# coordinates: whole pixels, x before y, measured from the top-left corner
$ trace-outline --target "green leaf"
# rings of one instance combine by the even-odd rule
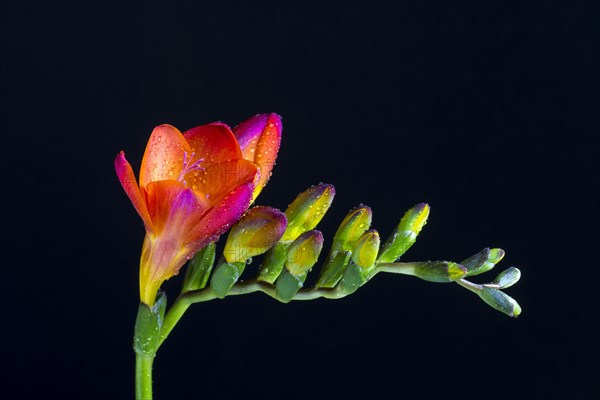
[[[246,264],[242,262],[231,263],[223,262],[218,265],[213,274],[210,283],[210,287],[217,296],[222,299],[227,295],[234,284],[236,283],[243,272]]]
[[[347,266],[351,258],[351,251],[339,251],[331,253],[327,261],[322,269],[321,274],[317,283],[316,287],[333,288],[337,284],[342,277]]]
[[[260,281],[264,281],[273,284],[276,280],[282,271],[287,257],[287,251],[290,243],[279,242],[266,253],[260,268],[258,279]]]
[[[307,276],[306,272],[300,275],[295,275],[291,273],[286,269],[281,274],[278,278],[276,282],[276,298],[282,302],[286,303],[292,300],[294,296],[303,286],[305,280]]]
[[[344,272],[344,274],[339,284],[340,289],[343,293],[348,294],[352,294],[362,286],[367,280],[365,276],[365,270],[357,265],[353,262],[350,263]]]
[[[207,283],[215,261],[215,251],[216,247],[215,243],[210,243],[198,252],[191,261],[188,266],[184,282],[182,289],[182,293],[194,290],[203,289]]]
[[[160,331],[162,324],[166,307],[166,295],[160,291],[157,297],[155,304],[151,307],[143,303],[139,304],[134,331],[134,335],[133,348],[136,353],[146,356],[154,356],[158,347],[159,337]]]

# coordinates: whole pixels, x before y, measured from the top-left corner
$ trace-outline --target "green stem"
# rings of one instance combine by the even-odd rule
[[[182,293],[175,301],[167,313],[163,321],[158,342],[158,346],[159,348],[182,317],[185,312],[191,304],[215,299],[217,297],[210,287],[209,288]]]
[[[161,329],[158,346],[160,347],[174,328],[190,305],[211,300],[218,298],[209,286],[208,288],[187,292],[181,294],[175,301],[165,316]],[[227,295],[242,295],[257,292],[262,292],[277,300],[275,286],[265,282],[254,280],[250,280],[245,282],[239,282],[234,285]],[[338,299],[349,295],[336,288],[331,289],[327,288],[314,288],[310,289],[302,289],[294,296],[293,300],[312,300],[318,298]]]
[[[483,285],[480,285],[469,281],[463,278],[464,279],[457,280],[456,283],[465,288],[473,292],[474,293],[479,294],[483,289]]]
[[[136,396],[136,400],[152,400],[152,366],[154,357],[136,353],[136,382],[135,386]]]

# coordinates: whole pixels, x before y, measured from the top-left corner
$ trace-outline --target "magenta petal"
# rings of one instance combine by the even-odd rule
[[[239,186],[227,195],[209,211],[204,215],[202,219],[196,226],[187,236],[184,242],[190,253],[194,253],[209,243],[217,240],[219,236],[225,232],[236,222],[241,218],[249,206],[252,199],[253,186],[251,183]]]

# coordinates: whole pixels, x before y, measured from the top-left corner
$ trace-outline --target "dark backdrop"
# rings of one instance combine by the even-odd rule
[[[445,259],[459,261],[486,246],[503,247],[508,254],[498,268],[520,266],[524,279],[508,292],[520,301],[524,313],[516,321],[494,311],[459,286],[426,283],[410,277],[380,275],[354,295],[339,301],[322,300],[282,305],[260,293],[193,306],[173,333],[156,360],[155,398],[340,398],[354,395],[398,398],[449,397],[591,398],[598,393],[598,264],[598,86],[599,15],[589,3],[517,4],[510,2],[341,2],[329,5],[309,2],[168,3],[141,2],[17,2],[1,6],[1,47],[3,207],[3,332],[8,335],[1,348],[2,391],[16,391],[12,398],[133,399],[132,329],[137,305],[137,267],[144,228],[114,175],[113,158],[124,149],[137,172],[151,128],[165,122],[183,129],[218,120],[234,125],[253,114],[275,111],[284,117],[283,143],[274,175],[257,203],[285,208],[298,192],[319,181],[333,183],[338,190],[334,205],[320,226],[329,242],[346,211],[361,202],[374,208],[374,226],[386,237],[407,208],[424,200],[432,206],[430,220],[406,260]],[[165,287],[173,299],[180,281],[174,278]]]

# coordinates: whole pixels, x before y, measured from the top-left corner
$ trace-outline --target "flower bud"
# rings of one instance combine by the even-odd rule
[[[415,242],[418,235],[425,224],[426,224],[430,209],[429,204],[422,203],[415,206],[405,213],[395,231],[388,239],[384,245],[379,257],[379,262],[394,262],[408,250]]]
[[[512,298],[499,290],[483,286],[483,289],[477,293],[482,300],[495,309],[504,313],[512,317],[518,317],[522,311],[520,306],[517,301]]]
[[[372,218],[372,212],[369,207],[361,205],[349,212],[340,225],[334,237],[332,246],[329,254],[323,266],[321,274],[317,283],[317,287],[334,287],[338,282],[342,276],[351,258],[353,248],[355,243],[364,232],[369,228]]]
[[[331,185],[321,183],[311,187],[296,197],[296,198],[288,207],[285,212],[288,222],[286,230],[281,239],[282,242],[292,242],[303,233],[312,229],[318,224],[329,208],[335,195],[335,188]]]
[[[323,237],[321,232],[316,230],[306,232],[297,238],[290,246],[287,252],[286,269],[292,274],[297,276],[308,272],[314,265],[316,263],[323,246]]]
[[[315,264],[322,249],[323,243],[323,237],[320,231],[313,230],[305,233],[300,236],[289,246],[286,259],[286,268],[277,279],[276,284],[276,295],[279,300],[285,303],[289,302],[302,287],[309,271]]]
[[[521,276],[521,273],[519,269],[511,267],[500,273],[491,284],[494,285],[501,289],[507,288],[513,285],[518,282]]]
[[[427,281],[432,282],[443,283],[455,281],[464,278],[467,271],[465,267],[457,263],[442,261],[429,261],[425,262],[401,263],[377,263],[377,269],[384,272],[394,273],[415,276]]]
[[[352,250],[356,241],[360,238],[363,233],[369,229],[372,219],[372,211],[370,207],[362,205],[350,211],[344,219],[335,234],[332,247],[341,250]]]
[[[485,248],[485,249],[463,261],[461,263],[467,270],[467,276],[479,275],[490,270],[495,267],[496,264],[501,261],[505,254],[504,250],[497,248]]]
[[[467,271],[465,267],[459,264],[451,262],[435,261],[437,262],[424,262],[416,263],[414,270],[414,276],[430,282],[442,283],[454,281],[461,279],[466,276]]]
[[[362,235],[355,244],[352,255],[352,261],[361,268],[365,270],[371,269],[374,265],[378,254],[380,243],[380,238],[377,230],[371,229]]]
[[[234,225],[229,234],[224,251],[224,256],[227,262],[244,262],[250,258],[264,253],[279,241],[285,230],[287,221],[285,214],[274,208],[262,206],[251,208],[247,213],[238,223]]]

